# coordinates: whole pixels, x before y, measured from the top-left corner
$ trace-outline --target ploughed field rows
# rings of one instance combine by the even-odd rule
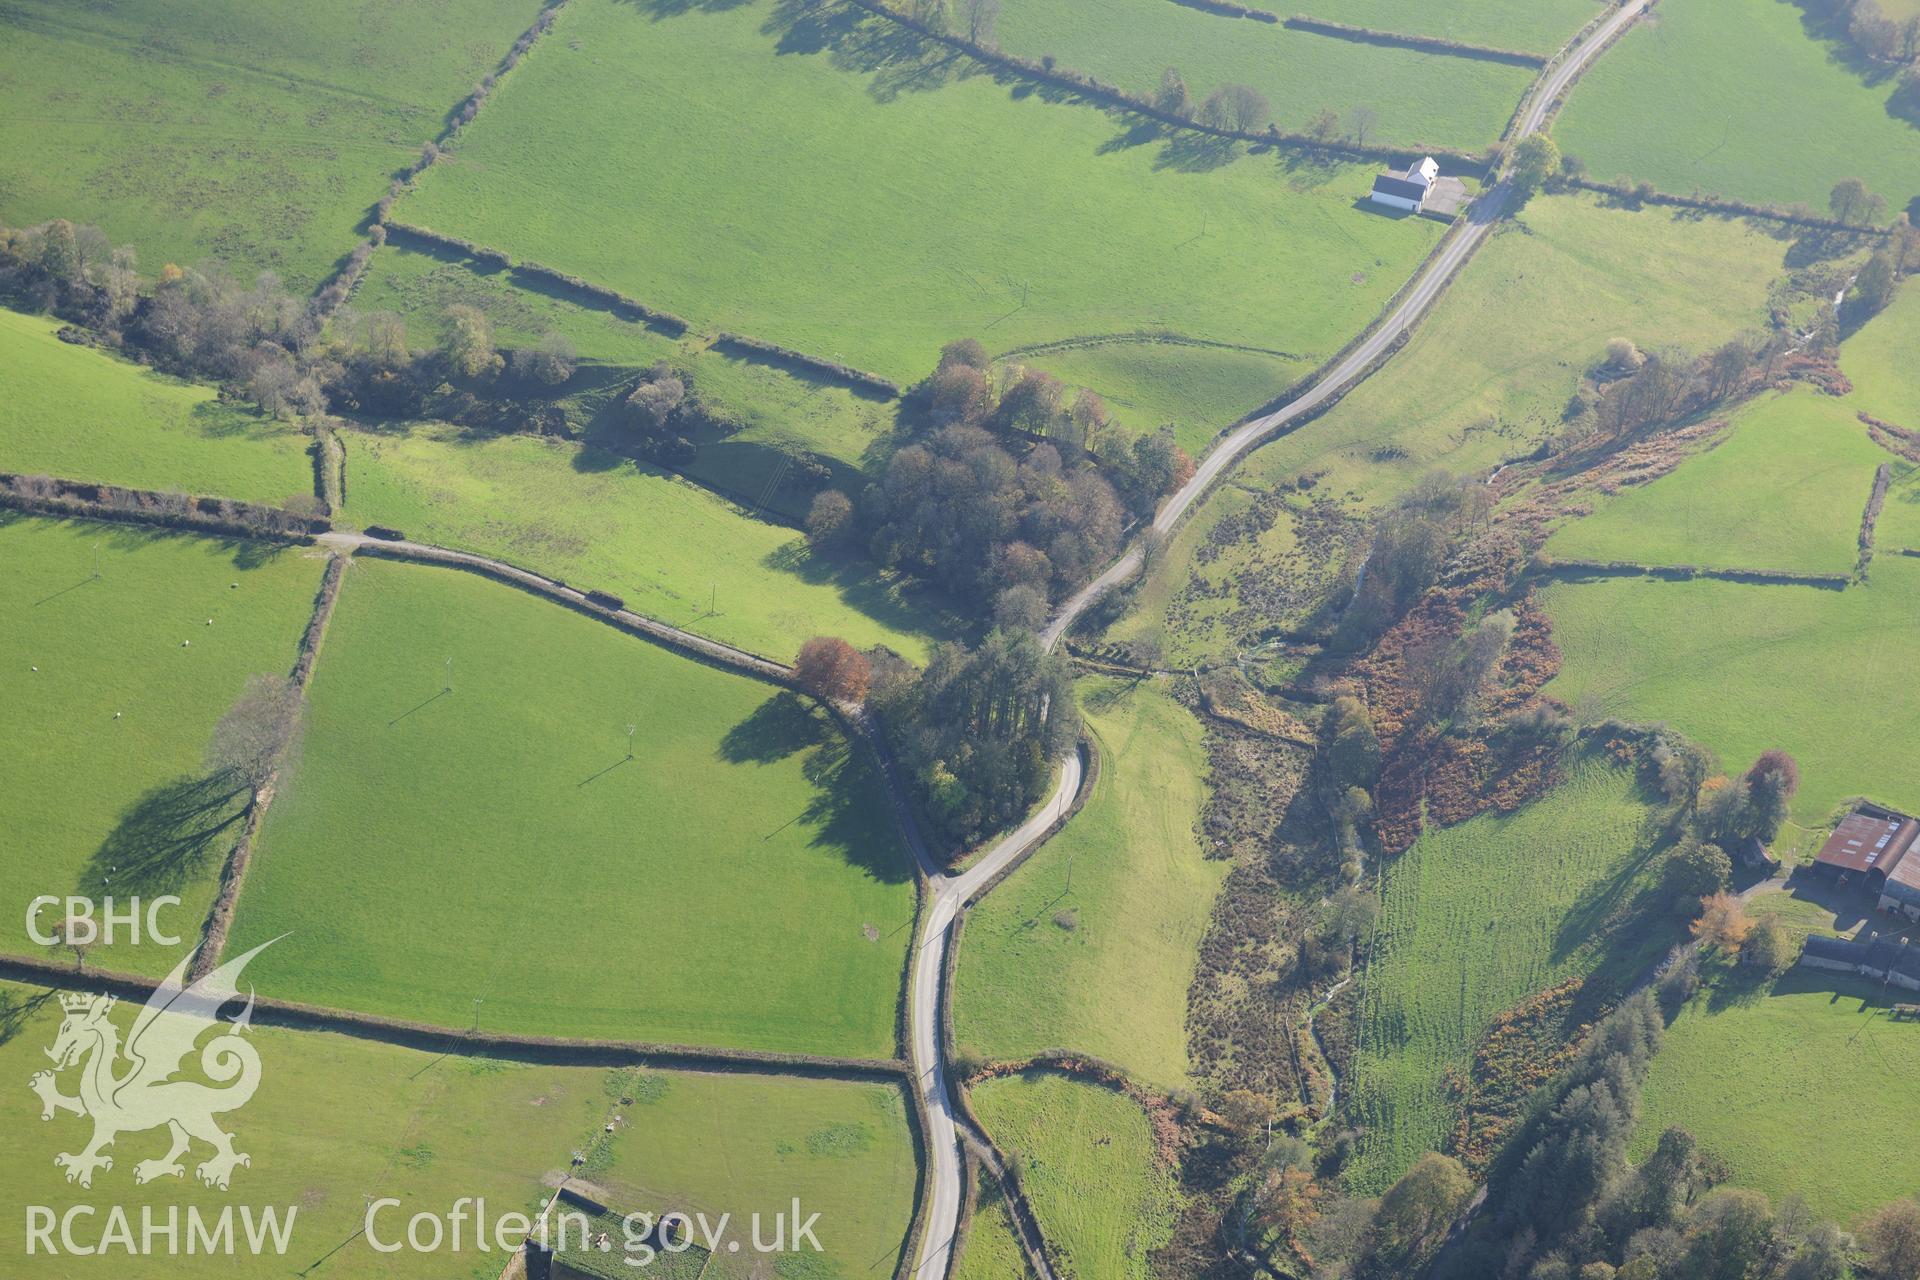
[[[1428,833],[1384,870],[1381,919],[1362,989],[1362,1020],[1350,1105],[1365,1134],[1349,1177],[1354,1186],[1372,1192],[1386,1189],[1425,1150],[1446,1150],[1460,1107],[1450,1076],[1459,1077],[1496,1015],[1553,984],[1601,969],[1615,986],[1630,980],[1672,940],[1649,929],[1631,909],[1658,869],[1657,815],[1637,792],[1631,772],[1596,757],[1578,763],[1565,783],[1511,815],[1490,815]]]

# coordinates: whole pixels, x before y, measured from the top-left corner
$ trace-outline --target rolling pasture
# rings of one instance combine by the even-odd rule
[[[1475,471],[1528,453],[1560,426],[1563,409],[1612,336],[1627,336],[1646,347],[1674,346],[1701,352],[1766,322],[1769,284],[1781,271],[1788,246],[1738,221],[1677,219],[1665,210],[1613,211],[1583,196],[1551,196],[1531,200],[1517,224],[1494,235],[1393,360],[1306,428],[1275,439],[1249,455],[1235,477],[1173,535],[1160,568],[1141,589],[1139,606],[1112,632],[1116,638],[1156,637],[1179,663],[1217,655],[1249,640],[1219,620],[1239,602],[1185,593],[1182,586],[1197,572],[1216,583],[1284,561],[1296,548],[1289,520],[1280,521],[1259,546],[1240,539],[1199,559],[1221,521],[1245,508],[1254,493],[1313,477],[1314,490],[1356,509],[1390,501],[1430,470]]]
[[[1889,1020],[1891,1002],[1906,995],[1859,978],[1796,969],[1770,984],[1710,986],[1684,1008],[1670,1026],[1644,1086],[1642,1115],[1632,1143],[1634,1159],[1644,1158],[1667,1126],[1682,1125],[1731,1168],[1733,1185],[1757,1188],[1775,1198],[1799,1195],[1814,1216],[1848,1224],[1920,1182],[1920,1157],[1898,1117],[1920,1104],[1920,1082],[1899,1064],[1912,1061],[1920,1026]]]
[[[329,1034],[254,1026],[247,1034],[261,1061],[260,1087],[245,1107],[221,1119],[252,1164],[235,1170],[228,1192],[203,1187],[192,1170],[210,1149],[196,1142],[183,1178],[134,1184],[134,1164],[166,1151],[165,1129],[123,1133],[111,1149],[115,1167],[96,1175],[91,1191],[67,1184],[52,1154],[80,1150],[90,1126],[70,1114],[42,1124],[39,1099],[25,1087],[60,1025],[60,1008],[43,989],[6,983],[0,989],[7,1012],[0,1035],[0,1064],[17,1083],[0,1101],[0,1123],[15,1140],[0,1177],[0,1194],[15,1206],[100,1204],[99,1217],[76,1220],[79,1239],[105,1228],[106,1202],[123,1205],[138,1233],[142,1207],[151,1206],[162,1224],[170,1207],[194,1206],[211,1221],[228,1207],[272,1208],[295,1219],[286,1253],[256,1256],[242,1248],[221,1262],[222,1274],[260,1278],[288,1276],[327,1258],[317,1275],[360,1280],[498,1276],[504,1255],[477,1252],[470,1224],[460,1253],[376,1252],[359,1232],[370,1196],[399,1198],[405,1207],[382,1209],[375,1226],[384,1244],[404,1238],[407,1216],[425,1210],[444,1215],[459,1197],[485,1197],[489,1217],[536,1208],[546,1171],[564,1166],[569,1148],[603,1121],[609,1107],[605,1070],[532,1066],[477,1058],[445,1057]],[[177,1276],[195,1263],[165,1254],[165,1237],[155,1237],[159,1252],[142,1258],[119,1248],[94,1257],[63,1256],[45,1265],[65,1277],[129,1280]],[[24,1215],[15,1212],[0,1225],[0,1246],[16,1257],[25,1254]],[[123,1001],[111,1016],[124,1036],[140,1006]],[[66,1094],[77,1088],[71,1071],[58,1082]]]
[[[1029,1280],[1031,1269],[1025,1258],[1000,1183],[983,1173],[973,1220],[953,1268],[954,1280]]]
[[[1561,528],[1545,550],[1561,557],[1671,565],[1845,575],[1856,565],[1861,518],[1880,463],[1895,461],[1871,440],[1847,404],[1805,386],[1750,402],[1734,415],[1722,442],[1652,483],[1623,491],[1593,514]]]
[[[51,0],[21,0],[0,17],[0,219],[19,226],[57,217],[98,224],[117,243],[132,244],[149,276],[167,262],[225,261],[241,279],[272,269],[297,291],[313,287],[355,244],[358,226],[390,181],[442,129],[446,116],[536,18],[539,0],[454,0],[426,15],[368,0],[309,6],[286,0],[222,0],[186,7],[155,0],[80,7]]]
[[[1313,368],[1307,361],[1270,352],[1118,337],[1071,348],[1009,355],[1012,359],[1046,370],[1070,385],[1090,388],[1102,395],[1114,419],[1136,432],[1149,432],[1171,423],[1181,446],[1198,457],[1220,432],[1282,395]]]
[[[1018,1152],[1023,1164],[1022,1183],[1045,1234],[1061,1265],[1061,1275],[1077,1280],[1146,1280],[1149,1253],[1169,1238],[1175,1206],[1175,1188],[1169,1171],[1158,1161],[1148,1118],[1138,1105],[1120,1093],[1050,1072],[1037,1071],[985,1081],[971,1089],[972,1102],[988,1132],[1003,1151]]]
[[[1368,215],[1353,206],[1371,183],[1370,166],[1313,167],[1290,155],[1218,155],[1190,164],[1106,114],[969,73],[965,62],[922,47],[893,24],[834,8],[782,27],[784,10],[762,2],[723,9],[578,0],[498,91],[452,155],[429,171],[399,207],[402,217],[597,281],[711,327],[723,327],[910,382],[928,373],[943,342],[973,334],[998,348],[1149,329],[1295,352],[1315,363],[1366,324],[1440,234],[1436,222]]]
[[[705,1274],[718,1280],[777,1275],[891,1275],[913,1215],[917,1171],[914,1140],[903,1094],[894,1086],[772,1076],[652,1071],[619,1074],[621,1092],[632,1099],[611,1138],[597,1139],[584,1175],[629,1212],[678,1210],[733,1216]],[[820,1214],[815,1230],[822,1248],[772,1260],[752,1250],[751,1215],[760,1214],[764,1241],[772,1239],[774,1214],[789,1212],[796,1196],[807,1214]]]
[[[1008,51],[1034,60],[1050,54],[1062,64],[1149,99],[1158,90],[1165,67],[1179,69],[1197,103],[1223,83],[1244,83],[1270,99],[1274,120],[1285,130],[1303,133],[1319,110],[1334,110],[1352,130],[1355,111],[1365,108],[1376,119],[1365,140],[1409,147],[1427,145],[1475,152],[1496,142],[1537,71],[1529,67],[1404,48],[1354,42],[1262,22],[1243,20],[1161,0],[1114,0],[1095,22],[1072,0],[1010,0],[1000,8],[998,41]]]
[[[1890,306],[1843,342],[1841,367],[1855,386],[1846,402],[1856,409],[1913,431],[1920,431],[1920,367],[1916,367],[1913,353],[1920,348],[1920,285],[1906,283]]]
[[[0,310],[0,471],[223,497],[276,505],[295,495],[311,496],[313,484],[307,437],[293,427],[219,401],[213,388],[185,383],[90,348],[68,344],[55,337],[62,321]]]
[[[343,522],[396,526],[412,538],[496,557],[579,585],[614,592],[638,613],[785,661],[813,634],[837,635],[862,648],[881,642],[918,659],[940,624],[934,609],[920,607],[858,560],[836,561],[814,556],[797,530],[757,518],[689,481],[600,450],[528,436],[470,436],[448,425],[418,424],[405,433],[352,432],[347,437],[348,492]]]
[[[183,904],[162,915],[163,928],[182,937],[181,947],[120,943],[91,951],[90,965],[163,974],[195,940],[235,833],[244,797],[204,768],[211,731],[254,673],[284,674],[291,666],[320,578],[320,561],[299,552],[114,525],[32,519],[0,512],[0,695],[8,730],[0,739],[0,829],[7,833],[8,856],[0,861],[0,907],[8,923],[0,951],[26,955],[41,950],[25,933],[26,907],[36,895],[179,895]],[[48,909],[41,927],[57,926],[60,913]]]
[[[1857,527],[1873,460],[1894,462],[1895,477],[1878,524],[1870,578],[1843,591],[1723,582],[1628,579],[1552,584],[1543,595],[1566,661],[1548,692],[1570,703],[1586,698],[1610,715],[1666,721],[1715,750],[1729,767],[1741,767],[1765,748],[1780,746],[1797,756],[1803,777],[1793,814],[1802,824],[1819,824],[1845,797],[1866,794],[1898,806],[1920,805],[1920,771],[1894,735],[1860,732],[1861,724],[1904,723],[1920,710],[1920,695],[1907,675],[1907,655],[1920,637],[1920,560],[1900,553],[1920,542],[1920,471],[1871,445],[1853,409],[1884,413],[1920,399],[1901,342],[1915,326],[1914,290],[1842,343],[1841,366],[1857,383],[1852,394],[1834,403],[1804,390],[1746,409],[1739,420],[1790,412],[1821,423],[1813,446],[1824,459],[1860,457],[1855,500],[1827,499],[1841,510],[1828,511],[1791,483],[1793,464],[1814,472],[1815,462],[1744,468],[1721,478],[1723,492],[1703,501],[1749,506],[1764,518],[1737,524],[1741,537],[1723,544],[1729,556],[1760,557],[1745,548],[1787,546],[1813,528]],[[1643,499],[1712,461],[1718,449],[1649,487]],[[1578,523],[1556,536],[1555,543],[1581,529]]]
[[[1350,1107],[1364,1134],[1348,1179],[1360,1192],[1377,1193],[1392,1183],[1423,1151],[1444,1149],[1457,1107],[1447,1076],[1465,1067],[1494,1016],[1535,992],[1606,965],[1615,980],[1631,980],[1671,939],[1622,933],[1628,912],[1657,855],[1652,811],[1638,794],[1631,773],[1597,758],[1582,758],[1561,786],[1511,815],[1489,815],[1428,833],[1383,872],[1380,924],[1362,989],[1362,1021]]]
[[[457,571],[361,559],[350,566],[311,691],[303,754],[266,820],[235,923],[234,950],[292,931],[255,965],[261,988],[303,1001],[446,1024],[536,1033],[889,1057],[914,899],[910,868],[869,762],[824,715],[765,685],[704,666],[503,585]]]
[[[1078,685],[1088,725],[1100,747],[1101,769],[1094,793],[1080,814],[969,913],[953,994],[955,1035],[959,1044],[994,1058],[1014,1058],[1062,1044],[1091,1053],[1169,1089],[1187,1083],[1186,1002],[1200,940],[1227,864],[1204,859],[1194,832],[1206,794],[1207,760],[1199,724],[1192,714],[1155,685],[1091,678]]]
[[[1862,732],[1862,725],[1910,723],[1920,712],[1920,689],[1910,677],[1910,655],[1920,640],[1920,560],[1886,553],[1875,558],[1870,583],[1843,591],[1701,580],[1679,582],[1637,578],[1554,584],[1543,594],[1565,662],[1546,692],[1568,703],[1590,698],[1602,712],[1634,720],[1663,720],[1714,750],[1729,768],[1743,768],[1761,751],[1778,746],[1796,756],[1803,780],[1793,811],[1802,823],[1819,823],[1846,797],[1863,794],[1909,808],[1920,803],[1920,763],[1898,733]]]
[[[1555,128],[1561,150],[1584,160],[1595,179],[1629,177],[1675,193],[1703,192],[1748,201],[1779,204],[1805,203],[1824,216],[1831,187],[1842,178],[1860,177],[1896,211],[1920,192],[1920,122],[1897,115],[1889,102],[1897,86],[1891,74],[1867,78],[1849,67],[1846,49],[1808,34],[1800,8],[1786,0],[1663,0],[1651,19],[1640,22],[1582,80]]]
[[[863,469],[890,454],[895,444],[896,403],[707,344],[697,335],[678,341],[658,331],[531,285],[511,273],[484,269],[458,257],[387,246],[377,252],[353,300],[359,311],[390,311],[406,320],[410,343],[418,348],[440,342],[448,306],[471,305],[490,317],[496,342],[503,348],[533,345],[550,333],[572,341],[583,362],[560,401],[571,429],[616,451],[631,444],[617,405],[650,366],[664,362],[683,372],[701,401],[718,409],[736,424],[726,432],[694,437],[701,453],[681,470],[711,488],[742,501],[761,503],[793,519],[804,518],[812,489],[804,484],[779,484],[781,467],[797,457],[818,457],[835,472],[834,483],[856,495],[865,484]]]

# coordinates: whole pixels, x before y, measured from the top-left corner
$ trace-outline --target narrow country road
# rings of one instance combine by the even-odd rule
[[[925,1095],[930,1118],[927,1222],[913,1274],[916,1280],[945,1280],[961,1206],[961,1158],[940,1045],[942,985],[954,916],[976,888],[1041,837],[1077,791],[1081,765],[1076,754],[1063,772],[1061,785],[1047,805],[964,876],[950,880],[929,873],[933,896],[913,965],[911,987],[911,1059],[917,1085]],[[1417,323],[1505,212],[1510,190],[1504,179],[1472,203],[1464,226],[1424,266],[1405,295],[1384,320],[1297,400],[1228,432],[1199,464],[1194,477],[1168,500],[1152,522],[1154,532],[1168,533],[1224,472],[1257,445],[1313,411],[1357,381]],[[1542,130],[1563,93],[1615,36],[1642,14],[1653,0],[1626,0],[1587,39],[1541,76],[1512,135],[1513,142]],[[1109,590],[1139,571],[1143,554],[1139,542],[1066,602],[1040,638],[1050,652],[1085,611]]]
[[[954,921],[964,903],[994,876],[1039,842],[1072,804],[1080,788],[1084,765],[1077,751],[1067,757],[1056,790],[1040,808],[961,876],[949,876],[929,864],[923,849],[916,847],[929,883],[930,898],[911,967],[909,1061],[916,1085],[924,1094],[930,1126],[926,1139],[930,1161],[926,1226],[913,1276],[918,1280],[945,1280],[961,1207],[962,1185],[959,1139],[941,1042],[943,986]]]
[[[1503,215],[1510,193],[1504,180],[1472,202],[1464,226],[1425,265],[1398,305],[1356,346],[1321,377],[1309,391],[1276,411],[1247,422],[1225,435],[1201,461],[1192,479],[1168,500],[1153,521],[1152,530],[1167,534],[1230,466],[1256,446],[1313,411],[1359,380],[1373,363],[1414,326]],[[1562,93],[1619,31],[1638,17],[1652,0],[1628,0],[1541,80],[1514,132],[1514,141],[1540,131]],[[1137,572],[1143,559],[1138,543],[1098,577],[1069,599],[1041,637],[1050,650],[1076,621],[1102,595]]]
[[[914,1280],[944,1280],[950,1268],[963,1195],[961,1146],[942,1040],[945,976],[955,920],[969,898],[1045,837],[1076,800],[1085,768],[1078,752],[1066,759],[1055,791],[1039,809],[962,875],[950,876],[933,863],[912,821],[873,725],[856,713],[854,719],[881,751],[889,792],[930,892],[909,972],[909,1066],[928,1117],[925,1223],[912,1273]],[[1229,431],[1201,461],[1193,478],[1165,503],[1151,529],[1165,534],[1251,449],[1307,415],[1356,382],[1416,324],[1505,212],[1510,190],[1503,180],[1474,202],[1465,222],[1426,264],[1391,312],[1296,401]],[[570,604],[593,607],[585,592],[501,561],[424,544],[339,532],[319,536],[320,544],[349,553],[360,551],[477,569]],[[1562,93],[1619,31],[1640,16],[1652,0],[1626,0],[1589,38],[1543,75],[1512,136],[1516,140],[1541,130]],[[686,651],[786,684],[792,671],[784,664],[623,609],[606,611],[625,625]],[[1065,603],[1041,637],[1050,651],[1092,603],[1139,570],[1143,553],[1137,543]]]

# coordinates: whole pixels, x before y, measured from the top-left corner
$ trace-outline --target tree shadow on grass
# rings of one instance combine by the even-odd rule
[[[719,751],[720,758],[730,763],[772,763],[817,746],[832,736],[818,718],[794,693],[782,691],[760,704],[748,717],[729,729],[722,739]]]
[[[781,692],[768,699],[725,734],[718,755],[729,763],[772,763],[803,752],[802,774],[815,791],[804,810],[763,837],[769,841],[798,822],[812,829],[811,847],[837,850],[847,862],[884,883],[899,883],[910,876],[909,859],[888,819],[886,802],[871,762],[819,712],[791,692]]]
[[[843,604],[875,622],[903,632],[927,634],[940,639],[964,634],[970,629],[967,621],[932,588],[881,575],[872,562],[853,555],[826,555],[814,552],[799,538],[765,555],[760,561],[766,568],[793,576],[809,584],[832,586]]]
[[[57,992],[52,989],[34,992],[0,992],[0,1046],[4,1046],[20,1034],[43,1006],[53,999]]]
[[[201,777],[183,777],[149,790],[129,806],[84,869],[78,888],[85,895],[97,897],[174,893],[210,872],[226,854],[246,810],[247,788],[229,773],[218,773]]]

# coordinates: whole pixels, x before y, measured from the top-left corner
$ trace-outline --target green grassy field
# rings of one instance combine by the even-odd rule
[[[1769,283],[1782,272],[1787,246],[1742,223],[1719,219],[1683,220],[1654,209],[1636,213],[1607,209],[1584,197],[1542,197],[1531,201],[1516,225],[1495,234],[1394,359],[1315,421],[1256,450],[1237,471],[1235,488],[1224,488],[1177,532],[1137,609],[1114,630],[1115,638],[1155,637],[1175,662],[1200,661],[1251,641],[1252,634],[1219,621],[1238,601],[1187,592],[1184,585],[1198,572],[1215,584],[1285,558],[1293,549],[1292,530],[1277,525],[1265,549],[1237,541],[1204,566],[1197,557],[1221,519],[1245,508],[1252,492],[1318,476],[1316,490],[1358,509],[1390,500],[1432,469],[1475,470],[1526,454],[1560,425],[1563,408],[1612,336],[1627,336],[1647,347],[1710,348],[1767,320]]]
[[[708,1277],[825,1276],[892,1275],[913,1214],[917,1172],[914,1140],[902,1092],[891,1086],[764,1076],[648,1072],[625,1086],[636,1104],[625,1110],[622,1128],[588,1162],[585,1177],[612,1192],[617,1203],[657,1213],[669,1208],[733,1217],[706,1273]],[[774,1214],[790,1211],[797,1196],[802,1217],[818,1212],[819,1255],[808,1249],[770,1259],[753,1251],[752,1214],[762,1215],[762,1243],[772,1242]]]
[[[1365,1134],[1348,1180],[1358,1190],[1377,1194],[1425,1151],[1443,1149],[1457,1106],[1446,1076],[1464,1067],[1494,1015],[1558,981],[1594,972],[1604,964],[1614,980],[1629,980],[1672,939],[1627,933],[1629,907],[1654,853],[1651,812],[1627,771],[1590,757],[1577,765],[1564,785],[1510,816],[1489,815],[1427,834],[1386,869],[1381,890],[1382,916],[1362,991],[1363,1014],[1350,1106]]]
[[[1024,1163],[1022,1183],[1065,1277],[1081,1280],[1145,1280],[1149,1252],[1167,1239],[1172,1225],[1175,1192],[1169,1173],[1157,1161],[1148,1118],[1132,1100],[1110,1090],[1045,1071],[987,1081],[972,1090],[972,1101],[984,1125],[1003,1151],[1017,1152]]]
[[[1031,1268],[1026,1260],[999,1183],[986,1174],[976,1204],[974,1218],[952,1272],[956,1280],[1030,1280]]]
[[[1199,943],[1227,864],[1204,860],[1194,831],[1205,799],[1207,763],[1200,726],[1193,715],[1157,686],[1093,678],[1080,683],[1080,695],[1102,756],[1097,788],[1080,815],[969,914],[953,998],[955,1035],[960,1045],[1001,1059],[1061,1046],[1092,1053],[1167,1088],[1187,1084],[1186,1001]]]
[[[1368,321],[1439,235],[1436,222],[1375,216],[1353,208],[1371,183],[1370,167],[1304,168],[1295,157],[1247,156],[1220,167],[1127,142],[1117,121],[1081,105],[1057,104],[935,57],[924,66],[894,25],[835,12],[782,34],[764,29],[781,14],[763,2],[719,11],[580,0],[504,84],[448,162],[435,166],[400,207],[401,216],[605,283],[706,325],[726,327],[910,382],[926,374],[943,342],[972,333],[1001,348],[1148,328],[1297,352],[1316,362]],[[645,164],[609,164],[615,156],[645,156]]]
[[[311,496],[313,483],[306,436],[292,427],[219,402],[213,388],[180,382],[94,350],[61,342],[55,335],[63,322],[0,309],[0,470],[278,504],[295,495]]]
[[[639,613],[785,661],[813,634],[840,635],[862,649],[880,642],[918,660],[941,629],[940,617],[874,574],[870,564],[856,557],[839,562],[813,557],[798,531],[751,516],[699,486],[608,453],[530,436],[465,436],[456,428],[421,423],[405,433],[352,432],[347,436],[347,495],[343,523],[392,525],[417,539],[491,555],[589,587],[615,592]]]
[[[1436,36],[1504,48],[1551,54],[1600,12],[1600,6],[1590,0],[1474,0],[1473,4],[1440,6],[1418,0],[1314,0],[1304,10],[1316,17],[1386,30]],[[1286,15],[1293,10],[1281,4],[1273,10]]]
[[[1585,75],[1555,128],[1561,151],[1581,157],[1597,179],[1624,175],[1679,194],[1701,191],[1743,200],[1784,204],[1802,201],[1824,215],[1831,186],[1843,178],[1860,177],[1896,211],[1920,192],[1920,129],[1888,110],[1896,80],[1888,75],[1872,86],[1843,64],[1840,46],[1808,36],[1800,8],[1784,0],[1666,0]]]
[[[52,1156],[82,1149],[91,1126],[70,1114],[42,1124],[39,1099],[24,1086],[29,1076],[49,1065],[42,1051],[53,1043],[62,1013],[41,989],[0,983],[0,995],[14,1010],[0,1033],[0,1063],[17,1085],[5,1091],[0,1116],[16,1156],[0,1174],[0,1194],[13,1206],[100,1205],[96,1217],[76,1219],[76,1239],[91,1244],[105,1227],[108,1204],[124,1206],[138,1239],[142,1206],[151,1206],[162,1224],[170,1207],[182,1213],[180,1251],[184,1255],[187,1206],[212,1219],[229,1206],[293,1213],[293,1228],[286,1254],[240,1252],[221,1263],[224,1275],[286,1278],[327,1259],[315,1275],[353,1278],[498,1276],[505,1255],[478,1252],[469,1223],[459,1253],[376,1252],[358,1233],[367,1212],[366,1196],[399,1198],[403,1208],[383,1208],[375,1222],[382,1244],[404,1239],[407,1217],[418,1211],[445,1214],[459,1197],[485,1197],[489,1216],[535,1208],[546,1171],[564,1167],[570,1150],[603,1121],[609,1106],[603,1070],[543,1067],[427,1054],[335,1035],[256,1027],[247,1033],[262,1063],[259,1090],[244,1107],[219,1118],[252,1163],[234,1171],[228,1192],[204,1188],[191,1167],[211,1152],[196,1141],[184,1177],[135,1185],[134,1164],[166,1153],[165,1130],[122,1133],[111,1149],[114,1167],[96,1174],[90,1190],[67,1184]],[[156,1236],[157,1254],[140,1258],[126,1251],[28,1264],[72,1277],[171,1277],[200,1264],[167,1254],[165,1238]],[[13,1258],[23,1256],[25,1214],[15,1211],[0,1226],[0,1246]],[[140,1006],[123,1002],[111,1017],[124,1036]],[[74,1072],[58,1079],[63,1093],[75,1093]]]
[[[445,117],[535,19],[539,0],[457,0],[424,17],[368,0],[312,6],[220,0],[186,9],[158,0],[78,7],[51,0],[21,0],[0,17],[0,219],[20,226],[56,217],[99,224],[115,242],[134,245],[149,275],[167,261],[225,260],[242,278],[272,268],[297,290],[311,288],[355,243],[357,226],[389,182],[441,130]]]
[[[827,719],[764,685],[706,667],[494,582],[456,571],[363,560],[350,567],[312,686],[304,752],[265,823],[235,925],[234,950],[292,930],[293,936],[257,962],[260,986],[300,1000],[455,1025],[480,1025],[515,1031],[889,1057],[915,892],[878,780]]]
[[[9,856],[0,860],[0,906],[8,923],[1,952],[36,953],[24,926],[27,902],[39,895],[181,896],[183,905],[162,914],[163,927],[193,945],[233,838],[239,799],[207,781],[203,758],[212,728],[255,673],[283,674],[291,667],[320,577],[320,562],[301,553],[117,526],[29,519],[0,515],[0,698],[9,728],[0,738],[0,829],[6,830]],[[95,965],[152,973],[170,970],[181,949],[142,944],[97,948],[89,959]],[[57,926],[61,913],[49,908],[41,927]]]
[[[1855,385],[1846,402],[1852,407],[1911,430],[1920,431],[1920,373],[1911,354],[1920,347],[1920,285],[1906,283],[1892,304],[1846,340],[1842,348],[1842,368]]]
[[[1855,566],[1862,516],[1879,464],[1897,461],[1870,439],[1849,405],[1805,386],[1753,402],[1736,414],[1722,443],[1650,484],[1623,491],[1594,514],[1563,527],[1546,544],[1553,556],[1730,569],[1761,569],[1845,575]]]
[[[1071,0],[1015,0],[1003,6],[998,21],[999,44],[1010,52],[1035,59],[1051,54],[1062,64],[1151,98],[1167,65],[1179,68],[1196,103],[1224,83],[1246,83],[1270,99],[1274,119],[1284,129],[1303,132],[1318,110],[1329,109],[1350,120],[1357,108],[1372,110],[1377,120],[1367,140],[1476,150],[1496,142],[1536,72],[1528,67],[1330,38],[1273,24],[1240,20],[1158,0],[1116,0],[1095,23]]]
[[[1115,420],[1139,433],[1171,423],[1180,444],[1197,457],[1219,433],[1281,395],[1312,368],[1307,361],[1261,352],[1160,342],[1116,340],[1085,346],[1008,357],[1049,371],[1071,385],[1093,388],[1104,397]]]
[[[1865,793],[1906,807],[1920,803],[1920,765],[1896,734],[1862,733],[1862,724],[1902,724],[1920,712],[1920,690],[1908,676],[1908,656],[1920,639],[1920,560],[1883,554],[1874,561],[1871,583],[1841,592],[1814,588],[1626,579],[1552,585],[1543,595],[1565,663],[1546,692],[1569,703],[1589,698],[1601,711],[1631,719],[1666,721],[1716,751],[1729,768],[1742,768],[1762,750],[1779,746],[1797,757],[1803,781],[1793,812],[1807,822],[1822,818],[1844,798]]]
[[[496,342],[503,347],[531,345],[552,332],[573,342],[584,363],[560,404],[574,430],[613,449],[625,445],[625,429],[610,410],[649,367],[664,361],[685,372],[700,399],[717,406],[739,423],[737,431],[697,438],[700,454],[681,470],[706,485],[748,502],[761,503],[793,518],[803,518],[812,493],[808,486],[776,483],[782,459],[815,455],[836,472],[835,483],[856,495],[865,485],[864,470],[894,449],[897,404],[854,392],[844,385],[802,377],[778,367],[706,346],[699,334],[679,342],[647,327],[527,286],[510,273],[476,270],[463,260],[390,247],[377,252],[353,301],[360,311],[390,311],[406,319],[410,343],[420,348],[440,342],[448,306],[474,305],[491,318]]]
[[[1776,1198],[1798,1194],[1813,1214],[1849,1223],[1920,1181],[1920,1157],[1902,1124],[1888,1121],[1920,1104],[1920,1081],[1902,1067],[1920,1047],[1920,1026],[1889,1021],[1890,1003],[1908,996],[1857,978],[1797,969],[1767,987],[1735,995],[1711,987],[1684,1008],[1670,1027],[1644,1086],[1642,1118],[1633,1142],[1635,1159],[1646,1155],[1666,1126],[1682,1125],[1731,1167],[1734,1184],[1757,1188]],[[1870,1081],[1870,1101],[1844,1085]]]

